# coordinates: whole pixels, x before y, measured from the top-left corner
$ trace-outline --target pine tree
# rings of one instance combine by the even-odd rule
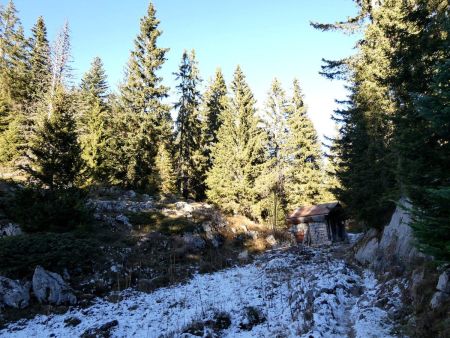
[[[316,130],[308,116],[300,86],[298,81],[294,79],[293,88],[293,94],[288,121],[289,137],[286,143],[285,150],[290,162],[287,170],[285,187],[288,201],[288,209],[292,210],[302,205],[309,205],[322,201],[323,187],[321,183],[322,175],[322,154]]]
[[[60,85],[56,90],[52,98],[52,111],[49,113],[45,112],[41,115],[41,119],[38,123],[27,153],[29,163],[21,168],[31,176],[31,181],[36,182],[40,186],[50,189],[51,191],[74,187],[82,164],[80,147],[78,143],[75,124],[72,97],[66,93]]]
[[[207,196],[212,202],[221,206],[225,211],[243,214],[255,218],[259,217],[255,210],[258,194],[255,188],[255,180],[260,176],[265,157],[265,150],[266,136],[260,125],[260,120],[256,115],[255,100],[241,69],[237,66],[231,86],[232,97],[227,108],[222,115],[222,124],[217,134],[218,142],[212,147],[213,168],[208,172],[207,183],[208,187]]]
[[[201,197],[202,191],[200,191],[202,182],[197,170],[201,162],[203,162],[202,155],[201,121],[199,114],[199,108],[201,99],[201,95],[198,87],[201,81],[199,75],[197,63],[194,50],[189,55],[184,51],[178,73],[175,73],[176,79],[180,81],[177,87],[180,96],[179,100],[174,107],[178,112],[176,123],[176,163],[178,179],[177,185],[180,192],[184,198],[192,197],[197,198]]]
[[[126,72],[126,79],[121,88],[121,102],[123,118],[127,121],[126,126],[125,139],[124,143],[118,151],[121,155],[120,162],[127,165],[121,168],[125,171],[115,173],[115,177],[122,179],[122,184],[139,188],[157,189],[158,184],[155,180],[155,159],[160,142],[171,142],[172,124],[168,106],[162,103],[163,99],[167,97],[168,88],[160,84],[162,80],[157,74],[166,59],[165,55],[169,49],[157,47],[157,40],[161,34],[158,28],[159,22],[156,18],[156,10],[151,2],[148,8],[147,15],[141,19],[140,32],[135,41],[135,47],[131,54]]]

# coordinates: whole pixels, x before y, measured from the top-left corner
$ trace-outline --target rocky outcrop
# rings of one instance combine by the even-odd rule
[[[435,309],[442,306],[442,305],[450,300],[450,268],[442,272],[440,276],[439,277],[438,282],[436,288],[436,292],[434,293],[430,303],[431,309]]]
[[[401,198],[395,211],[392,216],[390,223],[386,226],[381,234],[374,229],[369,230],[356,245],[355,259],[360,263],[371,267],[378,271],[383,271],[395,265],[402,267],[410,266],[412,263],[423,260],[426,257],[416,249],[412,228],[410,226],[411,218],[408,210],[411,206],[407,200]]]
[[[37,266],[34,273],[32,281],[32,285],[34,294],[39,302],[42,303],[54,304],[58,305],[63,304],[76,304],[77,300],[75,295],[70,287],[63,279],[59,274],[47,271],[43,268],[41,266]]]
[[[26,308],[29,304],[30,296],[29,291],[30,287],[29,283],[23,284],[18,281],[7,278],[0,276],[0,308],[7,306],[15,308]]]

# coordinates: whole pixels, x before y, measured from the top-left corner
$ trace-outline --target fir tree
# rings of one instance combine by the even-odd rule
[[[201,127],[201,121],[199,115],[199,108],[201,97],[198,87],[201,81],[199,74],[194,50],[189,55],[184,51],[178,73],[175,73],[176,79],[180,82],[177,86],[178,92],[180,96],[179,100],[174,106],[178,113],[176,124],[176,164],[178,179],[177,185],[180,192],[185,198],[192,197],[197,198],[201,197],[201,178],[197,170],[202,160]]]
[[[161,34],[158,28],[159,22],[156,18],[156,10],[151,2],[146,16],[141,19],[140,32],[134,41],[135,47],[131,54],[127,68],[125,82],[121,88],[121,97],[123,116],[127,121],[124,137],[125,142],[118,151],[122,157],[119,162],[126,163],[122,172],[118,172],[114,175],[121,178],[123,184],[140,188],[157,189],[159,184],[155,180],[155,159],[159,143],[171,141],[172,123],[168,106],[162,103],[163,99],[167,97],[168,88],[160,84],[162,80],[157,74],[166,59],[165,55],[168,49],[157,47],[157,40]]]
[[[207,196],[213,202],[221,206],[225,211],[243,214],[255,218],[260,216],[255,213],[255,206],[258,197],[258,193],[255,188],[255,180],[259,177],[265,158],[265,143],[266,136],[260,126],[260,121],[256,114],[254,97],[246,81],[242,71],[239,66],[235,71],[231,89],[232,97],[228,106],[222,115],[222,124],[217,134],[218,142],[212,147],[213,168],[208,172],[207,183],[208,187]]]
[[[286,181],[285,186],[288,203],[288,209],[292,210],[302,205],[310,205],[322,201],[323,187],[321,183],[322,175],[322,157],[320,145],[316,131],[311,121],[308,116],[302,93],[300,87],[299,83],[296,79],[293,84],[293,94],[287,126],[289,130],[289,136],[286,142],[285,151],[289,159],[289,166],[286,172]]]

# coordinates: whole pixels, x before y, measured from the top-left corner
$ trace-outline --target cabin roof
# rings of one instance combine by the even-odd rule
[[[323,215],[328,215],[331,211],[337,207],[341,207],[340,206],[339,202],[332,202],[330,203],[319,204],[317,205],[303,206],[295,210],[289,215],[288,219],[294,219],[302,217],[307,217]]]

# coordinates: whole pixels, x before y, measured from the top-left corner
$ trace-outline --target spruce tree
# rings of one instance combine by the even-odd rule
[[[207,172],[212,168],[212,162],[211,149],[217,142],[217,134],[222,122],[222,115],[228,104],[227,89],[221,70],[216,68],[215,77],[211,81],[203,96],[203,101],[200,109],[201,129],[201,155],[199,163],[197,165],[197,173],[200,183],[199,189],[201,198],[206,197],[206,184]]]
[[[35,132],[30,143],[27,155],[29,161],[26,165],[22,167],[30,176],[31,181],[42,187],[50,189],[51,191],[74,187],[82,164],[80,147],[78,143],[75,124],[72,97],[66,93],[63,87],[59,86],[52,97],[51,112],[44,111],[41,115],[41,119],[37,123]]]
[[[212,149],[213,166],[208,173],[207,182],[208,188],[207,195],[210,200],[218,205],[227,212],[240,213],[255,218],[259,217],[255,208],[258,197],[258,193],[255,187],[255,181],[260,176],[265,157],[265,150],[266,136],[260,125],[260,121],[256,113],[254,96],[245,80],[245,77],[240,67],[236,68],[231,86],[232,97],[227,108],[222,115],[222,123],[217,135],[218,140]]]
[[[157,189],[159,183],[154,180],[158,174],[155,169],[155,158],[158,149],[158,145],[162,142],[171,142],[172,124],[168,106],[162,103],[163,99],[167,97],[168,88],[160,84],[162,80],[157,74],[166,59],[165,55],[169,49],[157,47],[157,41],[162,32],[158,29],[159,21],[156,17],[156,10],[151,2],[148,8],[147,15],[141,19],[140,32],[134,41],[135,47],[131,53],[126,72],[126,78],[124,83],[121,87],[121,98],[122,113],[127,122],[125,126],[126,130],[124,134],[125,140],[119,151],[121,157],[120,162],[126,164],[125,168],[121,166],[123,172],[116,172],[115,177],[122,179],[122,184],[139,188]]]
[[[201,95],[198,87],[201,82],[194,50],[189,55],[184,51],[178,73],[175,73],[176,79],[180,82],[177,86],[178,92],[180,96],[178,101],[174,107],[178,113],[176,124],[176,167],[178,179],[177,185],[179,190],[183,197],[187,198],[189,197],[200,198],[203,192],[201,191],[201,177],[197,170],[203,161],[201,152],[202,148],[201,122],[199,114],[199,108],[201,99]]]
[[[157,154],[156,159],[156,168],[159,176],[158,178],[160,182],[159,187],[160,185],[159,192],[165,196],[177,193],[176,192],[176,177],[172,158],[172,154],[169,149],[167,149],[165,143],[160,143]]]
[[[39,17],[32,29],[30,61],[31,71],[31,97],[33,101],[41,100],[50,87],[51,75],[51,62],[50,47],[47,38],[47,31],[43,17]]]
[[[27,108],[29,105],[30,92],[29,81],[29,46],[28,42],[25,38],[22,25],[17,15],[17,11],[13,2],[11,1],[4,7],[0,6],[0,161],[5,165],[10,165],[15,163],[22,153],[21,149],[25,141],[24,136],[24,125],[28,119],[27,112]]]
[[[108,86],[106,76],[101,59],[97,57],[93,60],[90,70],[82,77],[80,92],[81,100],[80,105],[81,115],[80,119],[81,129],[80,141],[82,150],[82,157],[86,166],[88,176],[90,180],[98,182],[107,182],[110,171],[108,159],[109,155],[108,140],[112,137],[111,122],[109,121],[110,109],[107,102]]]
[[[313,204],[322,201],[323,188],[322,183],[322,153],[316,130],[308,116],[300,86],[298,81],[294,79],[293,88],[293,95],[287,125],[289,133],[285,148],[286,155],[289,159],[289,166],[286,172],[286,181],[285,186],[287,198],[288,209],[292,210],[300,206]]]
[[[285,177],[288,166],[289,155],[286,149],[288,138],[288,127],[287,122],[290,111],[290,106],[280,82],[275,78],[272,83],[268,96],[265,109],[265,118],[266,130],[268,134],[268,160],[265,164],[263,172],[260,180],[258,180],[261,197],[261,209],[267,216],[273,227],[284,223],[286,207]]]

